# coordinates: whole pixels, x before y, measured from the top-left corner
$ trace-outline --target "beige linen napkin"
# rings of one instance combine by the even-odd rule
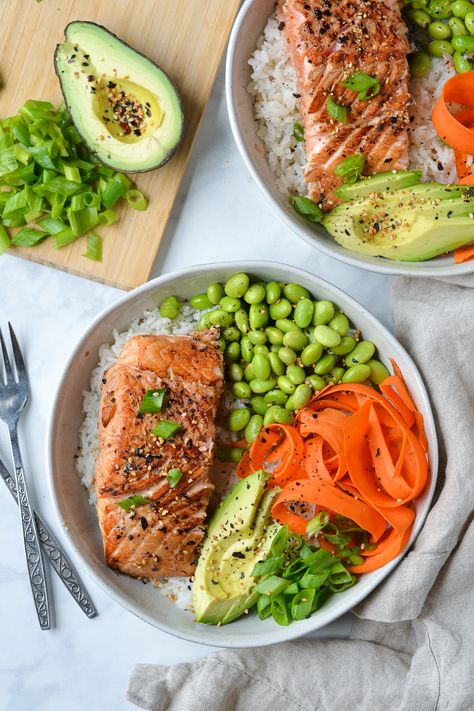
[[[437,420],[440,443],[440,469],[435,500],[423,528],[411,551],[383,584],[355,610],[357,616],[350,640],[337,640],[293,642],[255,650],[227,650],[190,664],[180,664],[172,667],[138,664],[132,675],[127,699],[150,711],[247,711],[251,709],[281,711],[474,711],[474,275],[455,280],[400,279],[395,283],[392,301],[396,335],[416,361],[428,388]]]

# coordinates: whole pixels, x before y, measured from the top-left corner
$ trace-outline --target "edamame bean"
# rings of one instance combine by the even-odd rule
[[[251,389],[247,382],[240,381],[234,383],[232,389],[233,395],[237,398],[242,399],[246,399],[250,398],[251,394]]]
[[[205,310],[212,307],[212,303],[209,299],[206,293],[201,293],[192,297],[190,301],[191,306],[197,310]]]
[[[216,446],[216,456],[219,461],[223,462],[238,463],[242,457],[245,450],[241,448],[236,447],[232,447]]]
[[[209,313],[209,321],[212,325],[216,325],[224,328],[232,325],[234,320],[232,314],[226,312],[222,309],[219,308]]]
[[[280,297],[281,289],[278,283],[274,281],[266,283],[266,300],[269,305],[273,304],[277,302]]]
[[[289,380],[295,385],[299,385],[303,383],[305,379],[306,375],[304,369],[297,365],[292,364],[288,366],[286,370],[286,374]]]
[[[266,380],[270,377],[271,371],[270,363],[268,359],[264,354],[260,353],[256,353],[252,360],[252,364],[256,378],[262,380]]]
[[[160,308],[160,316],[164,318],[173,319],[177,317],[180,312],[180,304],[176,296],[169,296],[162,301]]]
[[[317,375],[324,375],[330,372],[334,367],[336,362],[336,358],[330,354],[326,354],[320,358],[314,367],[314,370]]]
[[[220,300],[225,294],[224,289],[221,284],[216,282],[209,285],[207,289],[207,296],[210,302],[215,305],[219,304]]]
[[[261,415],[255,413],[250,419],[245,429],[245,438],[249,444],[255,440],[263,426],[263,419]]]
[[[341,381],[345,372],[344,368],[340,367],[336,367],[332,369],[332,371],[326,377],[330,382],[337,383]]]
[[[443,22],[438,20],[430,23],[428,27],[428,31],[431,37],[436,40],[441,40],[449,38],[451,34],[450,26]],[[458,18],[451,18],[458,20]]]
[[[308,298],[302,298],[297,302],[294,313],[293,317],[295,322],[299,327],[304,329],[309,326],[312,321],[314,309],[314,305],[312,301]]]
[[[269,310],[270,316],[273,320],[284,319],[292,312],[292,308],[291,304],[288,300],[283,298],[269,306]]]
[[[270,351],[276,353],[278,353],[279,349],[281,346],[274,344],[273,343],[270,347]]]
[[[234,326],[229,326],[223,330],[222,335],[223,339],[227,342],[235,342],[240,340],[241,336],[239,329]]]
[[[331,351],[335,355],[345,355],[351,352],[355,348],[356,344],[355,340],[350,336],[342,336],[341,340],[339,345],[332,347]]]
[[[305,334],[301,332],[292,330],[287,332],[284,336],[283,341],[284,346],[290,348],[295,352],[299,352],[303,350],[307,344],[307,338]]]
[[[474,52],[474,37],[466,35],[467,36],[463,36],[453,37],[452,41],[452,45],[456,51],[463,53],[466,52]]]
[[[239,309],[234,316],[235,322],[240,331],[245,334],[249,331],[250,326],[248,316],[244,309]]]
[[[307,379],[309,384],[312,388],[313,390],[318,391],[325,387],[326,386],[326,382],[319,376],[315,374],[311,374]]]
[[[253,357],[254,353],[254,347],[250,340],[248,336],[244,336],[241,340],[240,347],[242,357],[245,362],[250,363]]]
[[[422,9],[418,9],[410,8],[407,13],[410,20],[416,24],[422,27],[426,27],[431,23],[431,18],[429,14]]]
[[[344,374],[342,380],[345,383],[361,383],[368,379],[370,375],[371,371],[370,367],[365,364],[358,364],[349,368]]]
[[[445,19],[451,16],[452,12],[451,0],[430,0],[427,8],[427,12],[433,17],[440,19]]]
[[[278,356],[279,358],[284,364],[289,365],[295,363],[297,356],[295,352],[290,347],[284,346],[278,350]]]
[[[269,350],[267,346],[263,344],[259,344],[254,346],[254,353],[260,353],[266,355],[270,354],[269,353]]]
[[[322,355],[323,349],[322,345],[319,343],[311,343],[304,348],[300,356],[301,363],[306,367],[310,366],[314,364],[319,360]]]
[[[266,296],[266,292],[264,287],[260,284],[255,283],[250,286],[244,295],[244,300],[249,304],[258,304],[264,300]]]
[[[203,314],[200,319],[197,326],[197,330],[210,328],[211,324],[210,320],[209,319],[211,311],[207,313]]]
[[[423,77],[427,75],[430,69],[431,60],[428,54],[423,51],[413,53],[409,56],[409,60],[411,75],[412,77],[419,78]]]
[[[453,37],[458,36],[463,36],[469,34],[465,24],[461,18],[453,17],[448,20],[448,25],[452,33]]]
[[[238,382],[242,380],[244,376],[244,372],[240,364],[234,362],[229,364],[228,371],[229,379],[234,382]]]
[[[449,41],[445,40],[434,40],[428,44],[428,51],[432,56],[441,58],[446,54],[452,55],[454,51],[453,47]]]
[[[451,11],[454,16],[460,18],[464,18],[468,13],[472,12],[473,8],[472,3],[467,0],[455,0],[451,6]]]
[[[226,283],[224,287],[225,293],[230,297],[235,298],[239,298],[243,297],[249,286],[250,281],[248,275],[244,273],[237,273],[230,277]]]
[[[250,400],[250,404],[252,408],[255,413],[263,416],[268,409],[269,405],[262,396],[253,396]]]
[[[275,326],[284,333],[291,331],[302,331],[292,320],[284,318],[286,319],[277,319]]]
[[[378,385],[384,381],[390,374],[388,370],[385,365],[376,359],[370,359],[366,364],[370,369],[370,373],[369,378],[374,384]]]
[[[226,363],[237,362],[240,357],[240,344],[237,342],[232,342],[227,345],[225,351],[224,356]]]
[[[350,326],[348,318],[341,312],[339,312],[329,321],[328,326],[342,337],[346,335],[349,330],[349,326]]]
[[[273,423],[287,424],[291,424],[293,417],[291,413],[287,410],[277,405],[274,405],[269,408],[265,414],[263,421],[263,427],[267,426]]]
[[[473,10],[467,13],[464,18],[464,22],[466,27],[470,34],[474,34],[474,8]]]
[[[273,378],[272,379],[264,380],[257,378],[253,378],[249,383],[251,390],[256,394],[263,394],[273,389],[277,385],[277,380]]]
[[[272,372],[277,376],[283,375],[285,372],[285,366],[279,357],[277,353],[271,352],[267,355],[271,368]]]
[[[331,348],[337,346],[341,343],[341,337],[338,333],[328,326],[324,325],[317,325],[314,330],[314,334],[316,341],[322,345],[327,348]]]
[[[278,378],[277,383],[279,388],[285,393],[289,395],[293,394],[296,389],[296,385],[289,379],[287,375],[283,375]]]
[[[455,68],[458,73],[463,73],[472,71],[474,65],[469,59],[459,52],[455,52],[453,56],[453,63]]]
[[[375,350],[375,346],[372,342],[368,341],[360,341],[356,346],[352,352],[348,354],[344,360],[345,364],[349,367],[360,363],[364,364],[373,357]]]
[[[265,329],[265,333],[269,341],[272,345],[276,345],[281,346],[283,343],[283,333],[277,328],[270,326]]]
[[[249,340],[255,345],[263,345],[266,343],[267,339],[265,332],[261,331],[249,331],[248,336]]]
[[[330,301],[322,300],[315,303],[313,318],[313,326],[323,325],[327,324],[334,316],[335,311],[334,306]]]
[[[272,404],[283,405],[287,399],[287,395],[279,389],[274,389],[265,394],[264,397],[265,402]]]
[[[258,330],[263,328],[267,325],[268,319],[268,309],[267,305],[263,303],[257,304],[251,304],[249,312],[249,320],[250,326],[252,330]]]
[[[300,299],[304,298],[308,298],[310,295],[306,289],[300,285],[295,283],[288,283],[284,288],[284,295],[292,304],[296,304]]]
[[[227,296],[221,298],[219,303],[220,307],[225,311],[231,313],[235,313],[241,308],[241,303],[240,299],[234,298]]]
[[[246,381],[249,382],[255,378],[255,374],[251,363],[249,363],[245,368],[243,372],[243,375]]]
[[[312,391],[310,386],[306,384],[300,384],[296,389],[295,393],[291,396],[292,402],[294,409],[300,409],[306,406],[311,398],[312,395]]]

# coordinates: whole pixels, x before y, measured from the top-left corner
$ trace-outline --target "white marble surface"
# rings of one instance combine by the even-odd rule
[[[47,633],[39,631],[28,587],[16,512],[9,494],[1,485],[0,494],[0,711],[114,711],[135,708],[125,700],[128,678],[134,664],[139,661],[167,664],[191,660],[209,653],[213,649],[178,640],[145,624],[107,598],[84,574],[84,579],[100,613],[95,620],[86,619],[57,580],[53,580],[56,627]],[[205,262],[257,258],[273,259],[301,266],[335,283],[368,307],[386,325],[390,327],[389,300],[390,279],[345,266],[319,254],[295,236],[280,222],[250,177],[234,145],[227,120],[222,70],[208,106],[154,271],[154,275]],[[48,521],[59,536],[63,536],[50,504],[45,468],[45,435],[53,394],[65,359],[81,333],[99,311],[116,300],[119,291],[6,255],[0,259],[0,326],[12,321],[26,353],[32,385],[32,400],[21,427],[26,469],[33,484],[33,498]],[[351,622],[346,619],[321,633],[325,635],[346,635]],[[0,425],[0,457],[9,462],[4,428]]]

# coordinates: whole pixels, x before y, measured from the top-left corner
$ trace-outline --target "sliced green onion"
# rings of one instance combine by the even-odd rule
[[[6,203],[3,209],[2,216],[6,216],[18,210],[25,208],[27,203],[25,190],[20,192],[12,193],[10,197]]]
[[[343,564],[339,563],[336,563],[331,570],[328,580],[328,586],[331,591],[335,592],[339,592],[352,586],[356,582],[356,577],[347,571]]]
[[[82,235],[88,232],[99,223],[97,208],[93,207],[88,207],[73,213],[70,207],[67,210],[67,215],[69,223],[73,231],[77,236]]]
[[[55,248],[59,249],[75,241],[75,240],[79,238],[75,235],[70,227],[65,227],[64,229],[54,234]]]
[[[257,562],[254,567],[251,574],[254,577],[258,577],[279,572],[283,566],[284,560],[283,556],[272,556],[263,561]]]
[[[294,582],[288,586],[288,587],[283,590],[283,594],[286,595],[295,595],[299,592],[299,588],[298,583]],[[261,596],[264,597],[266,596]]]
[[[87,236],[87,247],[86,252],[81,256],[83,256],[94,261],[102,261],[102,238],[94,232],[90,232]],[[74,230],[72,230],[72,231],[74,235]]]
[[[61,232],[66,229],[67,225],[62,221],[51,217],[47,217],[38,222],[38,225],[50,235],[54,235]]]
[[[293,126],[293,135],[297,142],[301,142],[304,141],[304,129],[300,123],[296,122],[295,122]]]
[[[119,506],[128,512],[137,507],[147,504],[152,503],[150,500],[140,495],[134,495],[134,496],[124,499],[118,502],[118,506]]]
[[[342,81],[342,85],[346,88],[348,88],[355,92],[358,92],[358,100],[367,100],[376,96],[380,91],[381,87],[380,82],[375,78],[360,71],[354,73],[344,80]]]
[[[342,123],[347,123],[347,110],[345,107],[341,106],[335,102],[331,95],[327,100],[327,111],[329,115],[336,120]]]
[[[300,581],[300,585],[304,588],[312,588],[317,589],[323,586],[329,576],[330,572],[330,568],[327,569],[320,572],[321,573],[314,574],[308,571],[304,574]]]
[[[346,158],[336,167],[334,171],[336,175],[343,178],[344,182],[348,184],[355,183],[360,177],[362,173],[366,160],[365,156],[362,154],[357,154]]]
[[[264,595],[275,597],[281,592],[289,585],[288,581],[282,578],[275,575],[271,575],[258,583],[255,588],[256,592],[258,592]]]
[[[167,473],[166,477],[169,483],[170,487],[171,488],[175,488],[179,482],[182,476],[182,473],[180,469],[174,468]]]
[[[107,209],[99,213],[99,224],[104,225],[110,225],[114,223],[118,220],[118,215],[113,209]]]
[[[163,405],[165,395],[166,391],[166,388],[157,388],[159,389],[150,390],[146,391],[141,404],[140,408],[138,412],[141,413],[155,413],[160,412]]]
[[[59,168],[54,161],[53,156],[57,158],[58,153],[56,145],[52,141],[44,143],[43,145],[32,146],[28,147],[28,151],[33,157],[36,163],[45,168],[54,171],[55,171]]]
[[[131,181],[124,175],[120,173],[115,173],[115,175],[106,182],[106,186],[102,193],[102,199],[106,208],[110,208],[122,197],[123,197],[131,185]]]
[[[235,447],[217,446],[216,449],[216,458],[221,462],[229,462],[238,463],[242,457],[245,450],[244,449]]]
[[[74,182],[81,183],[82,182],[80,172],[76,165],[70,165],[66,163],[63,163],[63,170],[66,180]]]
[[[291,602],[291,615],[294,620],[302,620],[310,616],[315,595],[315,589],[304,589],[295,595]]]
[[[32,228],[23,228],[12,238],[11,243],[16,246],[30,247],[34,246],[39,243],[48,236],[48,233]]]
[[[10,245],[10,239],[8,235],[8,234],[3,226],[0,221],[0,255],[4,254],[6,252]]]
[[[289,530],[287,525],[281,527],[272,542],[270,550],[270,556],[277,556],[281,555],[286,548],[289,536]]]
[[[45,120],[50,121],[59,121],[60,117],[55,114],[53,105],[49,102],[45,102],[32,100],[27,100],[19,110],[20,115],[33,123]]]
[[[318,223],[321,221],[323,213],[316,203],[310,199],[303,196],[290,196],[289,201],[296,213],[311,223]]]
[[[284,596],[280,596],[271,601],[271,612],[274,619],[276,623],[282,626],[286,626],[291,623],[291,618],[288,609],[286,601]]]
[[[77,212],[84,209],[89,207],[98,208],[100,205],[100,199],[98,195],[90,191],[86,191],[74,195],[71,197],[71,201],[70,208],[71,212]]]
[[[257,601],[257,609],[258,615],[261,620],[265,620],[272,614],[271,605],[271,598],[265,595],[261,595]]]
[[[130,189],[126,191],[125,196],[128,204],[134,209],[138,211],[143,211],[147,209],[148,203],[145,197],[142,192],[136,189]]]
[[[16,154],[15,149],[12,145],[12,147],[0,148],[0,176],[6,175],[17,168],[18,164],[16,158]]]
[[[43,175],[44,181],[42,184],[33,187],[33,190],[38,194],[42,196],[46,196],[49,194],[68,196],[72,195],[77,192],[81,191],[82,185],[76,182],[69,181],[64,177],[59,175],[55,175],[52,178],[50,173]]]
[[[329,522],[329,514],[325,511],[320,511],[314,518],[309,521],[306,527],[306,533],[309,535],[318,535],[324,528]]]
[[[321,572],[327,568],[332,566],[337,559],[333,556],[327,551],[323,549],[319,549],[319,550],[309,556],[305,559],[305,563],[312,574],[316,574]]]
[[[181,429],[181,425],[177,423],[170,420],[163,419],[151,430],[152,434],[161,438],[166,439],[171,438],[175,433]]]

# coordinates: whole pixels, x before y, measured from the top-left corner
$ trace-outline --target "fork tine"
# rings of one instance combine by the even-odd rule
[[[13,376],[8,354],[3,337],[2,333],[0,328],[0,340],[3,357],[5,371],[6,379],[6,383],[13,381]]]
[[[17,374],[19,383],[28,379],[27,372],[19,344],[16,337],[15,333],[10,322],[8,322],[14,357]]]

